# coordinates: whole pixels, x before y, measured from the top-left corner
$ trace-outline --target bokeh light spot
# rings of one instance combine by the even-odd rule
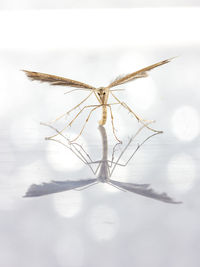
[[[168,178],[172,184],[173,187],[176,191],[181,192],[185,192],[191,189],[195,181],[196,175],[196,171],[195,164],[192,157],[190,155],[186,154],[182,154],[176,155],[172,157],[168,165]]]
[[[50,163],[52,168],[59,171],[68,170],[77,170],[81,168],[82,168],[83,164],[81,161],[70,149],[63,145],[53,141],[48,141],[47,154],[47,159],[49,163]],[[81,142],[81,137],[79,140],[81,145],[82,144],[84,143],[83,138]]]
[[[110,193],[116,193],[121,191],[117,188],[109,184],[105,183],[101,185],[103,185],[103,192],[104,190]]]
[[[35,146],[35,144],[39,142],[40,141],[39,130],[39,123],[36,122],[27,117],[23,117],[19,118],[16,118],[12,124],[11,126],[10,133],[10,134],[13,144],[21,149],[22,148],[29,148]]]
[[[91,212],[89,216],[89,229],[94,237],[98,240],[101,241],[106,241],[112,239],[116,234],[118,230],[119,226],[119,220],[118,216],[115,211],[111,208],[106,206],[99,206],[94,208]]]
[[[136,108],[135,112],[137,113],[136,111],[137,109],[146,110],[151,107],[156,100],[157,93],[155,84],[152,78],[151,77],[147,77],[147,78],[135,80],[135,82],[131,84],[127,84],[127,89],[129,97],[128,100],[130,106],[134,106],[134,108]]]
[[[69,192],[64,192],[54,195],[54,205],[56,210],[61,216],[69,218],[74,216],[78,214],[81,210],[82,206],[82,196],[80,192],[74,191],[67,191]]]
[[[172,120],[172,128],[174,133],[176,137],[184,141],[190,141],[194,139],[199,133],[200,128],[199,121],[199,115],[197,111],[192,107],[188,106],[184,106],[178,108],[173,115]]]

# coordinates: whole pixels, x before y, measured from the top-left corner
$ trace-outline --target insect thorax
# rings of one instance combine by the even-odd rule
[[[101,87],[97,88],[97,93],[102,103],[105,104],[107,101],[109,90],[107,87]]]

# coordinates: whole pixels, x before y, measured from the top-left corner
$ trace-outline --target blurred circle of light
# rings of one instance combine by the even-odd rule
[[[188,106],[184,106],[178,108],[173,115],[172,120],[172,125],[173,131],[177,138],[178,138],[184,141],[190,141],[194,139],[199,133],[200,129],[199,120],[199,115],[197,111],[192,107]]]
[[[56,142],[50,140],[48,141],[47,152],[47,159],[49,163],[50,163],[52,168],[59,171],[68,170],[77,170],[83,167],[83,162],[69,149],[65,146]],[[85,143],[82,137],[80,137],[77,143],[78,143],[83,146],[85,150],[87,150],[87,146],[83,144]],[[67,144],[66,141],[65,144]],[[80,150],[80,148],[77,149]]]
[[[19,118],[20,117],[16,118],[15,119],[11,126],[10,131],[10,135],[11,139],[15,146],[22,148],[29,148],[33,146],[40,141],[39,130],[39,124],[36,122],[27,117],[23,117]]]
[[[157,93],[156,92],[156,87],[154,82],[152,78],[150,76],[141,79],[137,79],[132,81],[125,84],[120,85],[115,89],[125,89],[125,93],[124,91],[118,93],[119,98],[120,100],[120,94],[127,97],[127,100],[124,101],[127,102],[128,106],[136,108],[143,110],[145,110],[151,107],[151,105],[155,102]],[[138,70],[143,68],[148,65],[147,60],[141,54],[137,55],[135,53],[133,57],[130,57],[130,53],[120,58],[117,65],[117,70],[115,71],[118,71],[120,75],[119,77]],[[132,110],[137,113],[136,110]]]
[[[104,190],[111,193],[116,193],[121,191],[117,188],[109,184],[105,183],[101,185],[103,185],[103,192]]]
[[[128,101],[127,103],[131,108],[133,105],[134,109],[133,111],[137,113],[137,108],[142,110],[146,110],[150,108],[156,100],[157,93],[155,84],[152,78],[150,77],[144,77],[146,78],[136,80],[132,83],[127,84],[127,93]]]
[[[84,245],[80,237],[75,234],[73,234],[73,236],[69,234],[69,235],[62,237],[56,242],[55,252],[57,260],[59,264],[59,266],[64,267],[68,266],[73,267],[83,266],[83,263],[85,255]]]
[[[118,216],[115,211],[111,208],[106,206],[98,206],[93,209],[89,215],[89,226],[88,224],[89,229],[94,237],[99,241],[104,241],[111,240],[116,234],[118,230],[119,226],[119,220]]]
[[[189,155],[184,153],[182,154],[176,155],[172,157],[168,165],[168,178],[172,184],[173,188],[174,188],[178,191],[183,193],[191,189],[195,181],[196,177],[196,171],[195,164],[193,158]]]
[[[120,59],[117,62],[117,69],[119,76],[120,74],[122,75],[126,74],[131,73],[145,67],[147,64],[147,62],[145,58],[142,54],[135,53],[132,58],[131,56],[130,58],[130,53],[128,53],[118,58]]]
[[[82,206],[82,196],[80,192],[74,191],[67,191],[65,192],[59,193],[55,195],[54,196],[53,200],[54,202],[54,206],[56,210],[61,216],[69,218],[74,216],[78,214],[81,210]]]
[[[128,179],[126,179],[127,182],[138,183],[142,183],[144,180],[150,169],[151,163],[154,162],[157,155],[157,151],[158,150],[154,149],[149,150],[148,144],[146,142],[146,149],[144,143],[144,147],[140,147],[140,148],[136,153],[129,163],[128,171],[129,171],[127,175]],[[134,147],[134,151],[135,149],[137,147]]]
[[[47,96],[46,94],[45,101],[46,107],[51,107],[51,110],[48,115],[52,117],[48,119],[53,120],[57,117],[58,117],[62,114],[66,113],[80,102],[81,102],[82,98],[86,95],[81,92],[77,93],[73,92],[66,94],[64,94],[68,92],[72,89],[69,88],[65,88],[67,89],[59,93],[57,90],[49,90]],[[64,117],[64,119],[71,119],[76,115],[79,110],[80,109],[76,109],[68,115],[66,114]],[[58,102],[59,104],[59,105],[57,104]]]
[[[51,107],[50,115],[54,117],[52,117],[51,120],[53,120],[57,117],[61,115],[62,113],[66,112],[71,108],[67,108],[67,104],[69,100],[64,94],[63,92],[59,92],[56,90],[49,90],[48,93],[45,98],[45,103],[47,107]],[[70,98],[70,102],[71,104],[71,100]],[[59,105],[57,104],[55,103],[59,103]]]

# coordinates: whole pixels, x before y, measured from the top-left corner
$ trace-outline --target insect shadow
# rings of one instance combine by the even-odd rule
[[[72,125],[82,112],[88,109],[90,110],[88,115],[78,135],[72,142],[79,138],[83,131],[93,112],[98,108],[102,108],[102,116],[99,125],[104,125],[107,120],[107,108],[110,112],[113,133],[117,141],[121,142],[116,135],[116,131],[114,125],[114,118],[112,110],[113,105],[119,105],[129,112],[131,114],[143,125],[151,131],[160,133],[162,132],[149,127],[150,120],[146,120],[137,115],[126,103],[122,101],[115,95],[115,91],[120,91],[124,89],[111,89],[115,87],[140,78],[144,78],[148,76],[148,72],[171,61],[173,58],[161,61],[129,74],[125,75],[119,76],[106,87],[101,87],[97,88],[88,84],[70,79],[49,74],[38,72],[23,70],[29,79],[48,83],[54,86],[61,86],[72,87],[77,88],[65,93],[70,93],[73,91],[81,90],[82,91],[88,91],[89,95],[82,100],[82,101],[72,108],[52,121],[51,122],[52,124],[65,116],[70,114],[74,110],[78,108],[83,104],[93,95],[97,98],[98,104],[86,105],[78,112],[75,116],[60,132],[61,133],[66,129]],[[50,139],[55,137],[58,133],[55,134],[55,135],[48,137]],[[111,96],[113,101],[109,102]]]
[[[115,169],[120,166],[123,167],[127,166],[130,161],[135,155],[137,151],[141,148],[141,146],[151,138],[160,133],[155,133],[149,136],[139,144],[126,161],[126,162],[122,164],[121,161],[122,156],[125,154],[129,146],[142,130],[145,126],[143,125],[129,140],[124,148],[119,155],[116,160],[114,159],[117,146],[121,144],[117,143],[113,148],[111,161],[108,158],[108,143],[106,131],[103,126],[99,126],[98,128],[100,132],[102,140],[102,156],[101,160],[93,161],[88,153],[84,149],[80,144],[71,142],[61,133],[57,129],[50,125],[45,125],[56,131],[66,142],[64,142],[58,139],[51,139],[51,140],[59,143],[69,149],[83,162],[90,168],[92,172],[97,178],[93,178],[80,180],[53,181],[46,183],[46,182],[38,185],[36,184],[31,185],[27,191],[24,197],[35,197],[72,190],[82,190],[99,183],[105,183],[110,185],[122,191],[135,193],[143,196],[164,202],[175,204],[183,203],[182,202],[176,201],[165,193],[159,193],[153,190],[150,186],[150,184],[139,184],[133,183],[121,182],[111,179],[111,175],[112,176]],[[93,167],[97,164],[96,168]]]

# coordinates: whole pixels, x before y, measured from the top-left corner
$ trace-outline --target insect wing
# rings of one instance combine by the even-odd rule
[[[34,80],[36,80],[42,82],[46,82],[52,85],[68,86],[73,87],[85,89],[95,89],[94,87],[84,83],[70,79],[57,76],[43,73],[38,72],[34,72],[25,70],[23,70],[29,79]]]
[[[132,73],[128,74],[124,76],[120,76],[115,79],[108,87],[112,87],[123,84],[127,82],[129,82],[135,79],[140,78],[147,77],[148,75],[148,73],[147,72],[155,68],[165,64],[171,61],[173,59],[167,59],[149,66]]]
[[[66,181],[52,181],[49,183],[43,183],[39,185],[34,184],[30,186],[24,197],[34,197],[41,196],[49,194],[57,193],[70,190],[81,188],[92,184],[96,182],[96,179],[88,179],[86,180],[79,180],[75,181],[70,180]]]
[[[149,184],[138,184],[119,182],[114,180],[110,180],[110,184],[111,183],[120,188],[122,188],[126,190],[127,191],[132,192],[137,194],[142,195],[146,197],[151,198],[164,202],[175,204],[179,204],[182,203],[174,200],[165,193],[158,193],[153,190],[150,186]]]

